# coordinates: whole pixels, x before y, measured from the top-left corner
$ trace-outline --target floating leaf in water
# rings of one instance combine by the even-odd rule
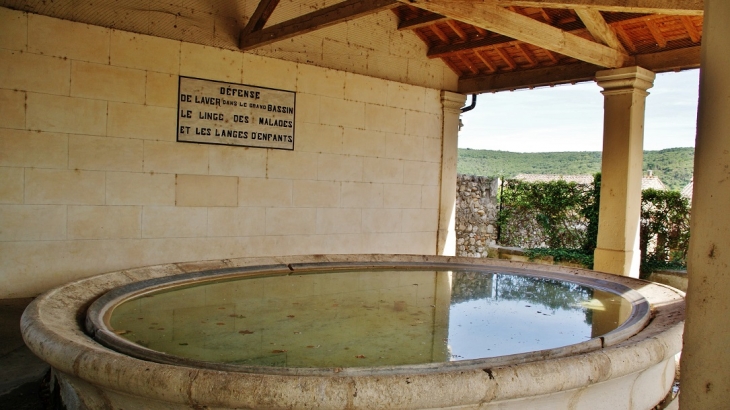
[[[293,318],[296,316],[292,315],[287,315],[288,318]]]
[[[239,333],[243,335],[252,334],[255,332],[248,330],[242,330],[237,333]]]
[[[225,323],[223,322],[217,322],[216,325],[222,326],[220,325],[225,325]]]
[[[274,349],[276,350],[272,350],[272,353],[278,354],[287,352],[287,350],[282,350]]]
[[[301,331],[294,331],[296,332],[292,332],[295,334],[301,334]]]
[[[186,346],[189,344],[187,343],[179,343],[180,346]]]
[[[130,331],[128,330],[116,330],[114,333],[118,335],[124,335],[130,333]]]
[[[217,309],[221,310],[225,310],[227,308],[225,307],[220,307]]]
[[[366,356],[362,355],[356,355],[355,358],[362,359],[366,358]]]

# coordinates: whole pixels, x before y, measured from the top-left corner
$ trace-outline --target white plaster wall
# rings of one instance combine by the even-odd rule
[[[367,253],[376,252],[434,254],[436,250],[441,163],[442,107],[438,90],[261,56],[93,26],[0,8],[0,284],[0,298],[31,296],[74,279],[108,271],[167,262],[237,257],[327,253]],[[175,139],[178,75],[297,91],[295,151],[178,143]]]

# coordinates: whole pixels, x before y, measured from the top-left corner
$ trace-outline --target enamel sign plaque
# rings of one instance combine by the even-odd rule
[[[179,85],[177,133],[177,141],[293,150],[294,144],[295,92],[179,76]]]

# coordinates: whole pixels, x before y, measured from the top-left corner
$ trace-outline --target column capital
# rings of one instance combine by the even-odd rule
[[[601,92],[605,95],[627,93],[639,90],[644,92],[653,86],[653,82],[656,76],[655,72],[636,66],[601,71],[597,72],[595,78],[596,83],[605,90]]]
[[[443,105],[445,111],[449,111],[453,112],[456,111],[460,113],[460,109],[464,106],[467,96],[463,94],[456,93],[448,91],[441,91],[441,101]]]

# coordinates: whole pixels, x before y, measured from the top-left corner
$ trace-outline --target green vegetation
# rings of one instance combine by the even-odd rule
[[[560,152],[538,153],[519,153],[500,151],[464,149],[459,149],[457,172],[461,174],[511,178],[521,173],[533,174],[590,175],[600,172],[601,162],[601,152]],[[690,182],[692,176],[694,160],[694,148],[672,148],[658,151],[644,151],[644,163],[643,168],[645,172],[651,169],[657,177],[672,190],[679,191]]]
[[[600,173],[595,175],[592,185],[580,185],[563,181],[541,182],[533,183],[515,180],[506,180],[502,186],[500,211],[497,222],[499,226],[498,242],[502,245],[523,247],[530,259],[551,256],[556,263],[561,261],[581,264],[590,269],[593,264],[593,251],[596,246],[601,177]],[[689,201],[676,191],[660,191],[648,189],[642,192],[640,228],[641,274],[644,279],[653,271],[665,269],[685,269],[690,236],[689,225],[691,209]]]

